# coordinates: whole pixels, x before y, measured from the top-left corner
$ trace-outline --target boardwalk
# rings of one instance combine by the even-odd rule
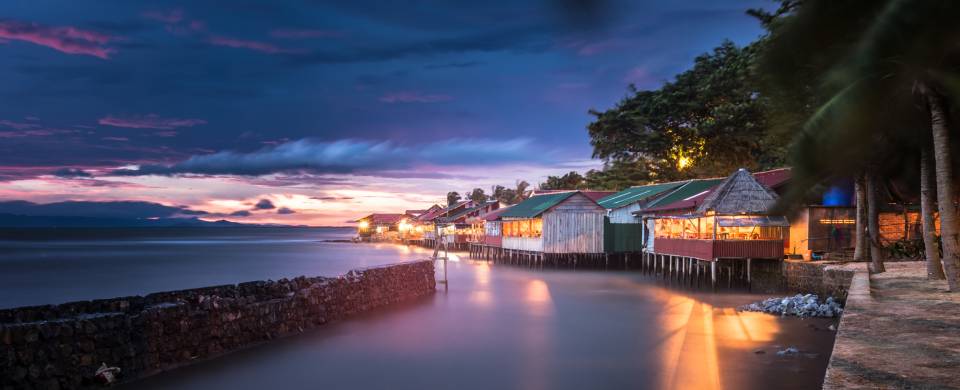
[[[864,272],[852,285],[824,385],[824,389],[879,388],[960,389],[960,327],[960,294],[946,292],[946,282],[927,282],[923,262],[887,263],[887,272],[870,276],[868,281]]]

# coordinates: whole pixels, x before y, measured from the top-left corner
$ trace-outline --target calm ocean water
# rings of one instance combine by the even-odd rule
[[[767,296],[739,291],[713,293],[691,290],[637,272],[538,270],[460,260],[449,263],[449,287],[419,301],[371,312],[299,335],[124,385],[125,389],[470,389],[722,389],[812,389],[820,386],[835,336],[826,328],[837,320],[784,318],[758,313],[739,313],[734,308]],[[300,275],[336,275],[353,268],[427,257],[428,250],[400,246],[322,242],[349,237],[351,230],[311,229],[195,229],[187,230],[49,232],[28,234],[7,232],[0,247],[0,307],[106,297]],[[800,349],[801,355],[779,356],[775,353],[790,346]]]
[[[0,308],[114,297],[249,281],[301,276],[335,276],[355,268],[418,258],[404,247],[388,245],[359,246],[347,243],[332,243],[323,241],[349,238],[354,230],[327,228],[194,228],[188,229],[143,228],[139,229],[48,229],[0,230]]]

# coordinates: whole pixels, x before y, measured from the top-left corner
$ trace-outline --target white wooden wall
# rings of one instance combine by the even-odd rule
[[[543,214],[543,248],[545,253],[602,253],[604,238],[604,218],[606,210],[581,194],[576,194],[552,208]]]
[[[502,238],[502,247],[505,249],[524,250],[526,251],[543,252],[543,240],[540,238],[507,237],[506,236]]]
[[[608,214],[611,223],[641,223],[640,218],[632,214],[635,211],[640,210],[640,202],[636,202],[620,208],[608,210]]]

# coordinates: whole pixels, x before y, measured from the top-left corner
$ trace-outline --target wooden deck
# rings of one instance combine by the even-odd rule
[[[656,238],[654,247],[657,254],[661,254],[693,258],[710,261],[719,258],[737,258],[778,259],[784,257],[784,240],[712,240],[690,239]]]

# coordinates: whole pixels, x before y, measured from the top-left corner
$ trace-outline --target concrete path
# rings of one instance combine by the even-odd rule
[[[945,281],[927,281],[924,262],[901,262],[886,264],[887,272],[868,276],[865,271],[858,271],[854,277],[824,383],[824,389],[960,389],[960,292],[947,293]]]

